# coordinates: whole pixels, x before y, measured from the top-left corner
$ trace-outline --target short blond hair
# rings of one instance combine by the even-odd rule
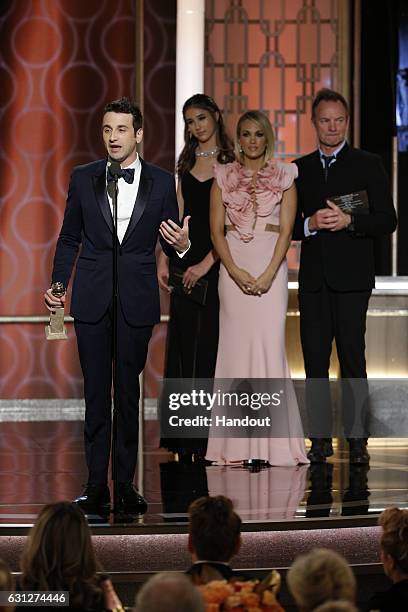
[[[267,143],[264,156],[264,162],[266,162],[272,158],[274,154],[275,138],[273,129],[270,121],[266,114],[260,111],[254,110],[250,110],[246,112],[239,118],[236,129],[235,148],[234,148],[236,157],[238,161],[243,162],[243,157],[241,149],[240,150],[239,140],[242,123],[245,121],[251,121],[259,125],[264,132]]]
[[[205,607],[203,597],[199,590],[195,587],[190,579],[186,575],[175,572],[160,572],[149,579],[141,588],[136,597],[135,606],[135,612],[205,612]]]
[[[287,580],[288,586],[298,606],[310,611],[329,600],[338,600],[355,601],[356,583],[354,575],[344,558],[334,551],[322,548],[313,550],[309,553],[298,556],[288,571]]]

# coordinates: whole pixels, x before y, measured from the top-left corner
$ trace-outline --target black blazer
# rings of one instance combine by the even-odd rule
[[[375,282],[374,257],[374,237],[394,232],[397,222],[387,175],[378,156],[359,149],[353,149],[346,144],[339,153],[335,162],[330,166],[327,184],[324,179],[324,173],[318,150],[295,161],[298,167],[299,175],[296,181],[298,197],[298,212],[294,229],[293,240],[302,240],[299,274],[299,289],[307,291],[317,291],[325,281],[332,290],[343,291],[360,291],[373,289]],[[318,210],[326,206],[326,200],[333,196],[342,195],[361,190],[366,190],[368,194],[370,214],[354,216],[355,233],[344,230],[334,232],[319,230],[315,236],[304,238],[304,220]]]
[[[106,159],[74,168],[71,178],[64,218],[55,253],[52,281],[61,281],[67,287],[80,245],[82,246],[76,265],[76,271],[72,294],[71,314],[74,318],[90,323],[98,321],[106,311],[112,299],[113,255],[113,222],[106,191]],[[140,160],[142,164],[139,188],[130,222],[119,250],[118,265],[118,290],[121,307],[128,323],[135,326],[154,325],[160,318],[159,288],[157,280],[155,251],[161,221],[170,218],[178,223],[178,209],[175,189],[174,178],[169,172]],[[162,240],[162,245],[167,254],[174,255],[174,250]]]
[[[375,594],[364,608],[368,612],[372,610],[378,610],[382,612],[406,612],[408,609],[408,578],[392,585],[387,591]]]
[[[225,580],[229,581],[232,579],[240,581],[248,581],[254,578],[237,570],[233,570],[229,564],[215,561],[196,561],[185,573],[190,576],[192,580],[196,584],[204,584],[212,580]]]

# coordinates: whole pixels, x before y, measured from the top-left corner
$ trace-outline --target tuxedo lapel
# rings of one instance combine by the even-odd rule
[[[313,173],[312,176],[314,176],[318,177],[318,181],[320,186],[323,188],[325,184],[325,178],[323,165],[321,161],[320,152],[319,150],[316,150],[314,154],[312,162],[313,164],[311,171]]]
[[[142,166],[139,185],[135,203],[129,224],[124,237],[122,244],[126,242],[138,223],[145,209],[148,202],[153,183],[153,180],[147,167],[141,158]]]
[[[104,164],[101,172],[97,174],[92,177],[96,198],[104,218],[109,227],[112,233],[113,231],[113,222],[110,208],[106,190],[106,164]]]

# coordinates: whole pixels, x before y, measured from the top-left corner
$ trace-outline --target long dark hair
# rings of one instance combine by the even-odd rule
[[[54,591],[61,590],[69,591],[71,607],[85,610],[93,607],[94,603],[103,596],[98,585],[97,572],[100,568],[95,556],[91,540],[90,531],[82,511],[74,504],[64,501],[46,505],[39,514],[35,523],[30,532],[21,561],[21,568],[22,572],[21,583],[23,589],[28,590]]]
[[[214,100],[205,94],[195,94],[184,102],[182,111],[184,119],[186,111],[190,108],[199,108],[207,111],[210,113],[217,125],[217,145],[220,150],[217,157],[218,163],[226,163],[234,161],[233,145],[231,140],[227,135],[221,112]],[[179,177],[186,173],[194,166],[195,160],[195,150],[198,145],[198,140],[190,134],[186,123],[185,122],[184,135],[185,144],[177,163],[177,173]]]

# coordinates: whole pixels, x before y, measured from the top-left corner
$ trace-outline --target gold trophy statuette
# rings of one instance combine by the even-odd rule
[[[50,321],[49,325],[45,327],[46,340],[54,340],[67,339],[67,331],[64,325],[64,306],[60,307],[56,307],[54,312],[50,312]],[[53,296],[60,298],[65,294],[65,288],[62,282],[54,282],[51,286],[51,291]]]

